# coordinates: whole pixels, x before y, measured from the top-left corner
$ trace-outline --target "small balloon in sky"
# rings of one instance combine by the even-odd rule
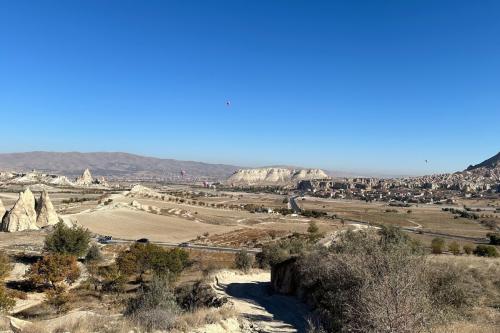
[[[228,108],[231,104],[231,103],[228,99],[228,101],[226,101],[226,105]]]
[[[428,162],[427,158],[425,161],[426,165]]]

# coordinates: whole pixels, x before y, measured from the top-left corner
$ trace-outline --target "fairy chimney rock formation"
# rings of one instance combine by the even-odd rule
[[[59,222],[59,218],[54,208],[47,191],[43,191],[38,202],[37,203],[36,208],[37,218],[36,223],[37,227],[42,228],[48,226],[57,224]]]
[[[19,192],[19,198],[13,207],[5,216],[2,223],[2,230],[4,231],[13,232],[27,230],[35,230],[39,229],[36,222],[35,199],[31,191],[28,187],[24,192]]]
[[[82,176],[78,177],[75,182],[76,185],[85,186],[92,185],[94,182],[93,178],[89,169],[88,168],[83,172]]]

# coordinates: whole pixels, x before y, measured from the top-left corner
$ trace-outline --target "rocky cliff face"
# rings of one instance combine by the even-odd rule
[[[36,221],[37,227],[42,228],[50,225],[54,225],[59,222],[59,218],[55,210],[48,194],[46,191],[43,191],[41,195],[40,199],[37,203],[36,207],[37,219]]]
[[[262,186],[269,185],[294,185],[303,180],[330,178],[325,172],[319,169],[299,169],[299,170],[283,168],[258,168],[256,169],[241,169],[234,173],[226,182],[227,184],[232,185]]]
[[[35,230],[39,229],[36,223],[35,198],[29,188],[19,194],[19,198],[11,210],[7,213],[3,219],[2,224],[2,230],[4,231],[13,232],[27,230]]]

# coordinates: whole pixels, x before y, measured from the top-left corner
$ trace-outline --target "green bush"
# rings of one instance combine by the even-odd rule
[[[90,233],[88,230],[81,227],[67,227],[64,223],[60,222],[55,227],[52,233],[47,236],[45,240],[45,250],[52,253],[72,255],[79,257],[86,255],[88,249],[90,240]]]
[[[93,244],[89,249],[85,257],[85,261],[88,262],[97,262],[102,260],[103,258],[103,256],[99,247],[97,244]]]
[[[473,254],[474,249],[473,246],[467,244],[463,246],[463,249],[464,253],[468,255]]]
[[[440,238],[434,238],[431,242],[432,253],[435,254],[440,254],[442,253],[444,249],[445,243],[444,239]]]
[[[494,246],[486,245],[477,245],[477,246],[473,253],[478,256],[487,257],[498,257],[499,255],[495,247]]]
[[[189,264],[189,253],[182,249],[177,248],[169,250],[154,244],[148,243],[134,243],[129,250],[123,251],[119,254],[116,261],[120,272],[126,275],[138,274],[140,279],[142,279],[143,274],[148,271],[152,271],[158,275],[166,275],[173,279],[177,277]]]
[[[460,253],[460,247],[459,245],[455,240],[448,245],[448,251],[455,255],[459,255]]]
[[[131,299],[128,303],[125,313],[126,316],[149,332],[157,330],[168,330],[172,328],[175,322],[176,317],[180,314],[180,310],[176,302],[176,298],[169,285],[169,281],[164,277],[155,275],[149,285],[143,284],[140,289],[136,297]]]
[[[246,250],[242,250],[236,254],[234,263],[236,268],[241,270],[245,272],[248,272],[251,268],[253,264],[253,257],[249,254],[248,254]]]
[[[290,257],[290,256],[305,253],[312,245],[309,241],[309,239],[302,238],[301,234],[297,234],[288,239],[286,239],[263,246],[262,251],[256,255],[256,260],[260,268],[266,269],[276,264],[284,261]]]

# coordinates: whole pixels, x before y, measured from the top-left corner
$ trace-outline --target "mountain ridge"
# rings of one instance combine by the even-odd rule
[[[110,178],[134,178],[175,180],[204,178],[209,179],[225,179],[242,167],[223,164],[217,164],[152,157],[120,152],[59,152],[34,151],[18,153],[0,153],[0,170],[6,170],[28,172],[34,169],[36,170],[64,175],[70,177],[75,177],[81,175],[82,171],[87,168],[91,169],[94,175]],[[180,173],[184,170],[184,175]]]
[[[470,165],[466,170],[466,171],[470,171],[476,169],[484,167],[487,168],[494,168],[498,166],[500,166],[500,152],[495,155],[489,158],[478,164],[474,165]]]

